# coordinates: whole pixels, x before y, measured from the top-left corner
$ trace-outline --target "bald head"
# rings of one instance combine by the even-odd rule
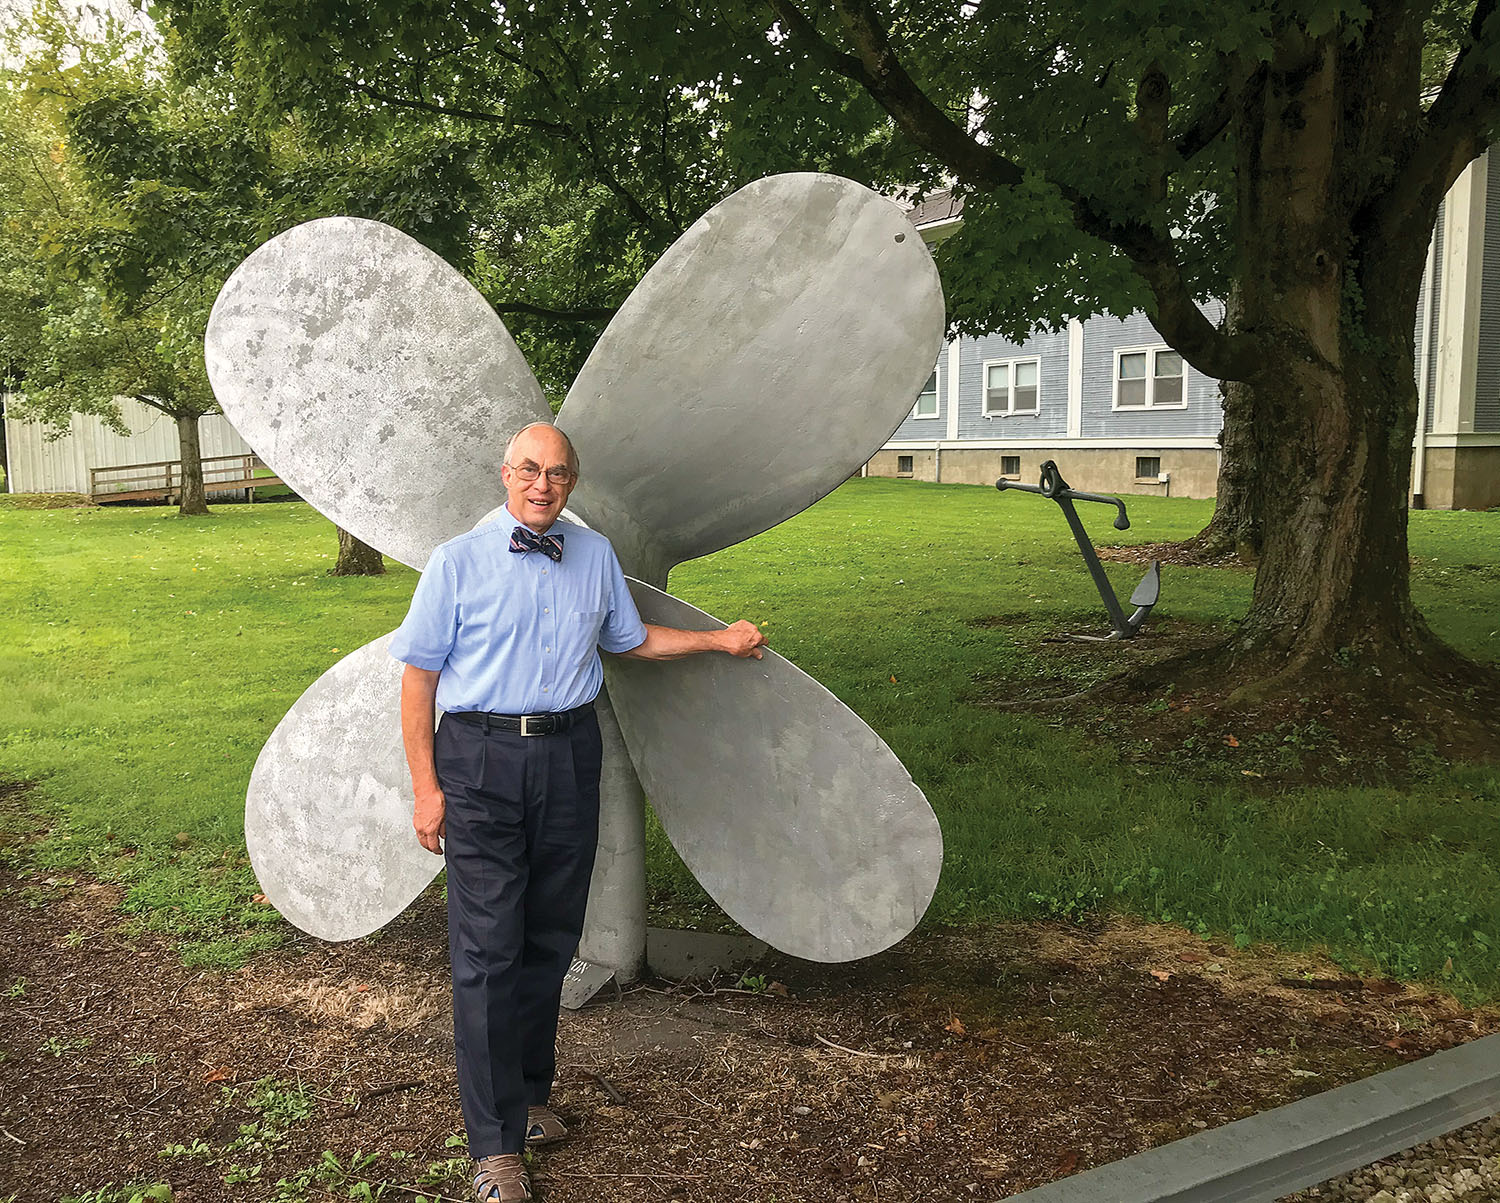
[[[536,422],[521,429],[509,441],[500,474],[508,496],[507,508],[515,518],[539,533],[546,531],[561,513],[577,480],[577,456],[568,437],[549,422]]]
[[[543,447],[547,450],[553,450],[559,443],[564,450],[568,467],[577,475],[579,467],[578,457],[571,441],[566,434],[550,422],[538,421],[523,427],[512,436],[507,445],[504,457],[505,463],[516,463],[515,455],[518,444],[525,441],[529,448],[531,437],[543,438]],[[559,442],[549,442],[549,438]]]

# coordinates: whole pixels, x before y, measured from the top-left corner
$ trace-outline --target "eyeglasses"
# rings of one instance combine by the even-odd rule
[[[568,485],[577,475],[568,466],[556,465],[547,469],[545,473],[549,482],[558,485]],[[529,483],[536,481],[543,471],[536,464],[517,465],[506,463],[522,482]]]

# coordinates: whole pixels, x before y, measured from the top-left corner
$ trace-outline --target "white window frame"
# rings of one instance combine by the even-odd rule
[[[1163,352],[1180,354],[1167,344],[1152,344],[1141,346],[1115,348],[1113,355],[1112,378],[1112,412],[1140,412],[1152,410],[1183,410],[1189,408],[1188,387],[1188,363],[1182,359],[1181,386],[1180,401],[1157,403],[1155,399],[1156,357]],[[1119,400],[1120,386],[1120,362],[1125,355],[1146,353],[1148,371],[1145,377],[1145,403],[1141,405],[1121,405]]]
[[[909,416],[911,420],[938,420],[942,415],[942,383],[939,363],[935,364],[932,374],[933,383],[934,387],[931,394],[933,398],[933,413],[923,413],[919,412],[922,397],[928,394],[924,388],[918,395]]]
[[[987,419],[999,417],[1035,418],[1041,413],[1042,397],[1040,363],[1039,356],[1032,355],[1012,358],[987,360],[982,363],[980,386],[981,416]],[[1016,366],[1030,363],[1037,367],[1036,404],[1034,409],[1018,411],[1014,410]],[[995,366],[1005,366],[1007,370],[1006,404],[1004,409],[991,410],[989,406],[989,382],[990,369]]]

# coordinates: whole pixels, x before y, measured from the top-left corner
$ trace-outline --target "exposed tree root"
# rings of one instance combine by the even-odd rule
[[[1236,639],[1178,649],[1148,663],[1139,662],[1092,687],[1061,696],[995,700],[991,704],[1010,711],[1043,710],[1071,715],[1094,731],[1115,734],[1132,757],[1192,762],[1195,750],[1207,746],[1254,747],[1274,756],[1275,771],[1247,757],[1247,776],[1297,782],[1401,781],[1419,776],[1437,760],[1487,763],[1500,759],[1500,670],[1470,661],[1434,639],[1418,635],[1410,646],[1386,650],[1383,655],[1301,656],[1242,648]]]

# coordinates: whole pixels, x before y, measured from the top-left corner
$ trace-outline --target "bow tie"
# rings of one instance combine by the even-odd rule
[[[512,532],[508,549],[515,553],[538,551],[555,562],[561,561],[563,551],[563,535],[540,535],[526,527],[517,525]]]

